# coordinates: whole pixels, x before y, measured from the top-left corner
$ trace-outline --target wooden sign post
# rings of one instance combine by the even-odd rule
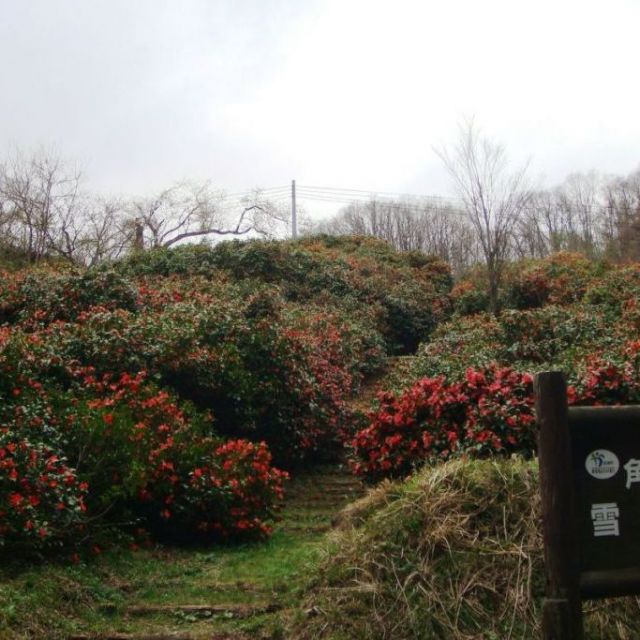
[[[585,599],[640,594],[640,407],[632,406],[567,408],[566,381],[561,372],[546,372],[537,375],[534,383],[536,416],[539,428],[539,462],[547,586],[547,594],[542,611],[542,636],[544,640],[581,640],[583,636],[581,602]]]
[[[575,515],[570,443],[568,425],[568,412],[566,382],[562,372],[546,372],[537,375],[534,382],[536,418],[539,430],[538,454],[542,507],[544,549],[547,575],[547,596],[543,603],[542,620],[542,636],[544,640],[581,640],[583,636],[581,604],[579,589],[579,571],[577,551],[577,531]]]

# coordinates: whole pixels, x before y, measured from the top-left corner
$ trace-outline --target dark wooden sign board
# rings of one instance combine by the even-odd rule
[[[567,409],[566,380],[561,372],[544,372],[535,378],[536,416],[539,428],[539,455],[545,561],[547,572],[547,597],[543,603],[542,628],[544,640],[580,640],[583,636],[581,602],[585,599],[640,594],[640,407],[582,407]]]

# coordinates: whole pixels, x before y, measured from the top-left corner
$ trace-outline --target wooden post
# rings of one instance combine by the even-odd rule
[[[539,429],[539,468],[542,503],[543,530],[547,584],[547,596],[543,604],[542,621],[542,640],[583,640],[583,630],[580,594],[577,537],[572,470],[572,461],[569,435],[566,384],[564,376],[561,372],[553,371],[538,374],[534,381],[536,417]]]

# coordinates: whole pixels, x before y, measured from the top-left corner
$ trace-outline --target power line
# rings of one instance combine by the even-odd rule
[[[427,203],[421,204],[398,203],[391,201],[378,201],[379,208],[388,210],[391,209],[400,212],[411,212],[415,213],[436,212],[440,214],[452,215],[459,215],[464,214],[464,210],[458,207],[453,207],[450,205],[441,205],[436,207]],[[321,196],[307,196],[303,194],[298,194],[298,199],[304,201],[308,200],[322,202],[340,204],[366,205],[370,202],[361,200],[351,201],[319,197]]]
[[[428,208],[436,208],[440,209],[449,208],[460,208],[460,204],[454,202],[442,201],[417,200],[412,202],[405,201],[401,202],[390,199],[376,199],[340,197],[328,196],[305,192],[306,191],[298,191],[301,198],[304,199],[347,204],[360,204],[377,203],[382,206],[407,207],[419,208],[423,209]]]
[[[424,206],[435,203],[457,209],[466,210],[466,206],[464,200],[458,198],[421,194],[415,194],[395,192],[368,191],[364,190],[328,187],[313,187],[302,185],[296,187],[300,195],[308,199],[340,203],[351,203],[370,202],[377,199],[383,203],[388,203],[390,199],[408,199],[416,203],[422,202]],[[587,203],[565,206],[561,203],[557,203],[550,208],[557,210],[588,211],[601,211],[612,207],[603,203]],[[541,212],[551,207],[543,205],[531,204],[521,207],[521,211],[536,212]],[[405,209],[409,203],[403,202],[399,205]]]
[[[377,202],[382,207],[403,211],[418,213],[424,213],[430,209],[437,209],[442,214],[450,214],[459,215],[467,212],[467,207],[463,199],[433,195],[347,188],[296,184],[297,199],[302,202],[307,201],[339,205],[356,205]],[[284,206],[291,201],[292,185],[283,185],[264,188],[257,188],[223,195],[226,206],[240,206],[250,198],[261,198],[275,202],[280,206]],[[557,210],[569,209],[575,211],[597,211],[606,209],[608,205],[586,203],[567,207],[558,202],[549,207],[542,205],[531,204],[521,207],[521,211],[538,213],[550,208]]]
[[[447,198],[442,196],[397,192],[388,192],[376,190],[350,189],[348,188],[326,187],[306,185],[298,185],[298,188],[316,192],[329,192],[343,195],[348,194],[359,194],[367,196],[387,196],[397,198],[432,199],[433,200],[452,200],[452,198]]]
[[[438,200],[439,201],[445,200],[445,198],[434,196],[407,194],[403,195],[399,194],[392,196],[386,193],[374,192],[351,193],[328,190],[322,190],[315,188],[311,188],[303,186],[298,186],[297,189],[311,195],[319,195],[329,197],[334,197],[346,200],[361,200],[382,199],[387,200],[392,199],[396,200],[423,201],[429,200],[432,201]]]
[[[296,190],[299,196],[312,200],[341,203],[366,202],[376,199],[387,201],[391,199],[398,199],[410,200],[414,202],[437,203],[451,207],[464,208],[464,201],[458,198],[434,195],[410,193],[336,187],[305,185],[296,184]],[[291,194],[291,185],[282,185],[272,187],[262,188],[258,187],[248,190],[223,194],[224,198],[227,202],[240,202],[244,199],[258,196],[278,200],[289,199]],[[596,211],[607,208],[607,204],[587,203],[563,207],[562,203],[556,203],[551,207],[556,210],[569,208],[573,210]],[[526,205],[522,210],[529,211],[543,211],[548,208],[543,205]]]
[[[302,189],[298,189],[298,194],[307,198],[308,199],[315,199],[322,200],[339,202],[343,203],[358,202],[368,202],[371,200],[368,198],[357,198],[343,197],[327,195],[312,193],[307,192]]]
[[[241,199],[245,197],[249,197],[258,194],[260,195],[265,194],[273,194],[281,192],[286,193],[290,192],[290,186],[282,186],[278,187],[260,188],[256,187],[256,188],[244,191],[232,193],[224,193],[225,198],[234,199]]]
[[[431,195],[397,192],[389,192],[374,190],[355,189],[336,187],[326,187],[306,185],[296,185],[297,192],[306,198],[338,203],[367,202],[373,199],[402,199],[416,201],[422,201],[439,202],[448,204],[457,203],[454,199]],[[289,198],[291,194],[291,186],[284,185],[264,188],[257,187],[249,190],[222,194],[226,202],[239,202],[244,199],[257,196],[274,199],[280,199]]]
[[[352,203],[367,203],[376,201],[385,206],[391,206],[405,208],[413,208],[424,209],[429,207],[450,208],[460,208],[462,203],[453,199],[449,199],[426,196],[414,196],[408,201],[397,202],[398,198],[393,199],[388,196],[381,198],[376,198],[373,194],[369,196],[358,195],[354,196],[350,195],[342,195],[326,192],[314,191],[310,191],[303,187],[298,187],[297,191],[302,199],[349,204]]]

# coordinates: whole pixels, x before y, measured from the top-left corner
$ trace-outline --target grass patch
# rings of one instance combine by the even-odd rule
[[[333,502],[316,502],[313,497],[325,486],[333,486],[337,479],[352,482],[343,470],[331,467],[300,476],[292,482],[290,503],[285,505],[281,520],[269,541],[233,546],[220,546],[204,548],[173,548],[160,546],[136,551],[118,547],[74,565],[62,561],[31,565],[17,562],[0,567],[0,640],[61,640],[77,633],[101,633],[112,632],[135,633],[188,632],[191,637],[211,638],[213,634],[226,632],[254,638],[281,638],[283,633],[282,612],[299,605],[307,576],[315,570],[322,546],[323,534],[314,530],[318,523],[328,523],[336,512],[347,503],[347,498],[336,496]],[[255,606],[263,603],[276,604],[278,610],[245,617],[191,613],[170,609],[182,605],[213,605],[222,604]],[[129,607],[168,607],[142,615],[130,615]]]

